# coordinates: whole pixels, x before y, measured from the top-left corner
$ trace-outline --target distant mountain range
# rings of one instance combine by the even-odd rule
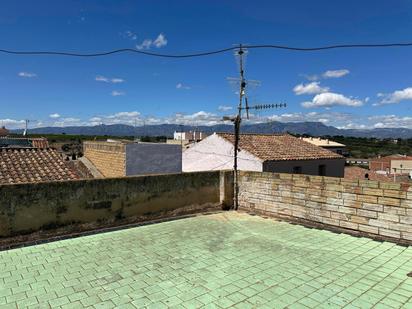
[[[46,127],[30,129],[28,133],[35,134],[59,134],[82,135],[99,135],[122,136],[166,136],[171,137],[175,131],[182,131],[195,130],[207,133],[220,132],[233,132],[233,126],[224,124],[211,126],[192,126],[172,124],[149,125],[137,127],[121,124],[114,124],[112,125],[84,126],[52,127]],[[331,126],[327,126],[319,122],[273,122],[254,124],[243,124],[240,130],[244,133],[277,133],[288,132],[296,134],[307,134],[313,136],[335,136],[337,135],[359,137],[392,138],[412,138],[412,129],[400,128],[385,128],[364,130],[354,129],[341,129]],[[22,130],[14,130],[13,133],[22,133]]]

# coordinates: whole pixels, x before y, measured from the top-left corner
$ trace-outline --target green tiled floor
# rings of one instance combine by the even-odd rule
[[[56,242],[14,250],[0,252],[0,308],[48,307],[77,308],[92,306],[96,308],[198,308],[343,308],[412,308],[412,279],[405,274],[412,272],[412,249],[380,242],[317,230],[233,212],[202,216]]]

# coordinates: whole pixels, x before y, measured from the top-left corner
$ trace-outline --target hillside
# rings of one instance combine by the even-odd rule
[[[30,133],[35,134],[59,134],[82,135],[99,135],[122,136],[172,136],[175,131],[184,130],[199,130],[207,133],[220,132],[232,132],[233,126],[229,124],[225,124],[210,126],[184,126],[176,124],[146,125],[148,126],[135,127],[128,125],[118,124],[112,125],[84,126],[54,127],[47,127],[30,129]],[[358,137],[391,138],[412,138],[412,129],[400,128],[387,128],[366,130],[344,129],[339,129],[331,126],[327,126],[319,122],[267,122],[269,123],[251,124],[243,124],[240,131],[247,133],[275,133],[288,132],[296,134],[306,134],[314,136],[337,136],[335,135]],[[23,130],[14,130],[13,133],[21,133]]]

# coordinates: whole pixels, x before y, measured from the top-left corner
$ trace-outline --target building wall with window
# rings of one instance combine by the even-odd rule
[[[288,173],[314,175],[328,176],[335,177],[344,177],[344,173],[345,159],[317,159],[315,160],[301,160],[279,161],[267,161],[263,162],[263,171],[265,172]]]

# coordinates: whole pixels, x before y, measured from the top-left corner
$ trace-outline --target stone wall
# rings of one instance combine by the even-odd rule
[[[149,176],[114,178],[81,180],[58,182],[6,185],[0,186],[0,237],[11,236],[78,223],[86,223],[110,221],[126,218],[136,218],[137,222],[153,218],[168,217],[181,213],[189,213],[218,207],[230,199],[226,195],[231,193],[231,184],[226,174],[231,172],[217,172],[175,174],[154,176]]]
[[[105,142],[101,142],[85,141],[83,145],[84,156],[96,167],[103,176],[108,177],[120,177],[126,175],[126,156],[125,145],[120,143]]]
[[[340,178],[300,175],[247,172],[240,172],[239,182],[240,186],[240,208],[246,210],[269,215],[318,227],[325,227],[337,231],[347,232],[379,239],[385,239],[403,243],[412,244],[412,188],[407,184],[378,182],[365,180],[351,181]]]

